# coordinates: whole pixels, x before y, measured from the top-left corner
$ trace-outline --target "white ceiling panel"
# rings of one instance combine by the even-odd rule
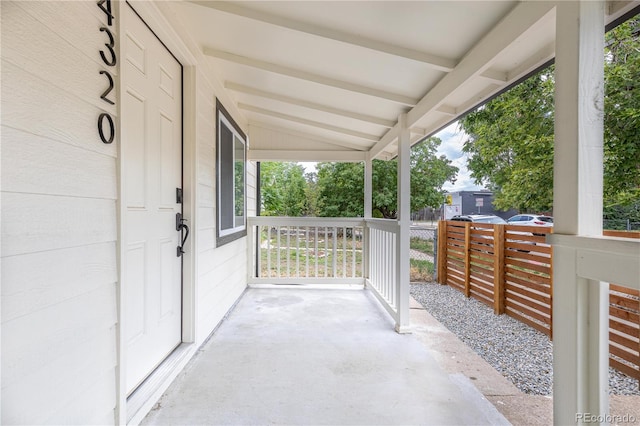
[[[413,133],[412,140],[417,140],[421,131],[430,134],[553,58],[555,34],[555,3],[542,1],[244,1],[223,2],[187,0],[168,3],[208,59],[209,70],[225,87],[249,126],[256,134],[256,149],[267,158],[269,148],[278,151],[274,156],[283,156],[283,150],[290,149],[292,158],[303,150],[305,162],[315,152],[322,152],[321,158],[329,158],[328,150],[335,149],[335,157],[360,158],[362,151],[371,150],[370,155],[385,158],[395,155],[398,116],[406,111],[410,126],[422,129]],[[638,5],[638,1],[613,3],[607,7],[616,17]]]

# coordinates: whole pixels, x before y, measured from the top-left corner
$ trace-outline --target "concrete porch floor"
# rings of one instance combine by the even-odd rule
[[[421,342],[413,335],[400,335],[395,332],[390,318],[368,290],[282,289],[255,289],[248,289],[228,317],[174,382],[142,423],[146,425],[165,424],[332,424],[395,425],[424,424],[451,425],[509,424],[463,374],[451,374],[444,371]]]

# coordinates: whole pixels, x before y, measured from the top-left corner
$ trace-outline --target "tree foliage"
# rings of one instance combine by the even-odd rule
[[[463,151],[469,154],[468,167],[477,184],[484,185],[494,192],[494,205],[501,210],[516,208],[522,211],[546,211],[552,207],[554,122],[553,111],[554,88],[553,81],[553,67],[538,73],[460,120],[461,127],[470,136],[464,145]]]
[[[605,207],[623,206],[637,204],[640,199],[640,16],[637,16],[608,33],[606,39],[605,72],[605,172],[604,179]]]
[[[306,182],[304,176],[304,168],[300,165],[295,163],[273,162],[264,162],[260,164],[261,214],[267,216],[301,216],[305,210],[306,204]]]
[[[320,216],[362,216],[364,212],[364,168],[362,163],[318,163],[318,212]],[[428,206],[437,207],[442,203],[442,187],[447,180],[453,182],[458,171],[445,156],[437,157],[436,152],[441,140],[433,137],[413,147],[411,153],[411,210],[414,211]],[[386,218],[397,218],[397,162],[374,160],[372,174],[372,208],[377,215]]]
[[[335,163],[322,162],[317,164],[318,186],[318,215],[325,217],[354,217],[363,216],[364,180],[364,170],[363,163],[349,163],[345,162]]]
[[[554,93],[553,66],[534,75],[519,85],[504,93],[461,120],[459,125],[469,136],[463,150],[469,154],[468,166],[477,184],[487,185],[495,194],[494,204],[501,209],[517,208],[522,211],[547,211],[552,209],[553,194]],[[640,195],[640,94],[638,86],[640,82],[640,18],[636,17],[606,34],[605,75],[605,115],[604,152],[605,156],[604,183],[605,205],[613,206],[637,203]]]

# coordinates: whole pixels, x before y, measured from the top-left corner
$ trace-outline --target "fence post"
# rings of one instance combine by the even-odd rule
[[[438,281],[440,284],[447,285],[447,221],[442,220],[438,222],[438,253],[437,264],[438,272]]]
[[[494,227],[494,279],[494,313],[498,315],[504,314],[505,310],[505,238],[505,225],[496,224]]]
[[[433,235],[433,248],[434,270],[433,279],[435,282],[439,282],[438,274],[439,272],[438,248],[438,232],[434,230]]]
[[[465,238],[464,242],[465,264],[464,293],[466,297],[470,297],[470,284],[471,266],[470,259],[471,255],[470,248],[470,232],[471,222],[465,222]]]

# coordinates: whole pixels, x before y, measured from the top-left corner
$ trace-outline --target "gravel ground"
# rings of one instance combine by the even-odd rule
[[[497,370],[511,381],[524,393],[539,395],[552,395],[552,344],[547,336],[507,315],[494,315],[491,308],[472,298],[468,299],[460,292],[448,286],[432,283],[411,284],[411,294],[428,312]],[[640,395],[638,382],[639,381],[610,368],[610,393],[617,395]]]

